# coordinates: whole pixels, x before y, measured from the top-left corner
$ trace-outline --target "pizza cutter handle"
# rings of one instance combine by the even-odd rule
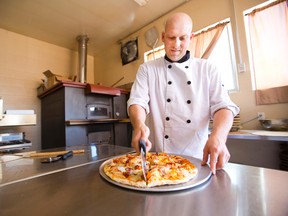
[[[142,148],[143,150],[143,151],[145,154],[146,156],[146,145],[145,141],[141,139],[139,142],[140,152]]]
[[[50,163],[61,160],[61,159],[64,160],[65,160],[70,157],[73,156],[73,151],[68,151],[67,153],[59,155],[55,157],[53,157],[45,158],[41,159],[41,163]]]
[[[56,156],[59,157],[63,160],[65,160],[70,157],[73,156],[73,151],[68,151],[67,153],[60,155]]]

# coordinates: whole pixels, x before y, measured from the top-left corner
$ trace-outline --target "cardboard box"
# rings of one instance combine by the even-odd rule
[[[53,86],[59,82],[61,82],[63,79],[64,78],[60,75],[54,74],[49,70],[46,71],[42,73],[47,77],[47,82],[45,83],[45,87],[48,88],[52,87]]]
[[[43,83],[40,85],[39,86],[37,89],[37,95],[39,95],[43,93],[46,89],[45,85]]]

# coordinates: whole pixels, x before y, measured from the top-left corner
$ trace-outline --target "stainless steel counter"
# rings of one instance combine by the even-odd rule
[[[234,132],[230,132],[228,136],[228,139],[236,139],[255,140],[260,140],[275,141],[279,141],[288,142],[288,131],[277,131],[259,130],[239,130],[241,131]]]
[[[9,184],[27,179],[49,174],[50,173],[59,172],[63,170],[74,168],[78,166],[83,166],[87,164],[93,163],[97,161],[104,160],[110,157],[115,155],[124,154],[135,150],[125,147],[103,144],[105,145],[81,145],[63,148],[48,149],[42,152],[48,151],[48,152],[68,150],[76,150],[83,149],[85,153],[81,154],[77,154],[65,161],[61,161],[53,163],[47,164],[40,163],[41,157],[28,158],[24,158],[17,156],[12,155],[10,156],[18,158],[6,163],[0,163],[0,186]],[[7,154],[3,157],[8,156]]]
[[[31,166],[42,171],[38,173],[34,172],[33,178],[20,178],[16,181],[5,182],[0,185],[0,207],[1,215],[79,215],[105,215],[114,216],[141,215],[145,216],[160,215],[199,215],[240,216],[255,215],[288,216],[288,172],[240,165],[229,163],[224,170],[219,171],[205,183],[195,188],[181,191],[157,193],[133,191],[116,186],[108,182],[99,175],[99,167],[106,158],[132,150],[113,146],[102,146],[106,154],[98,154],[99,159],[90,159],[76,164],[77,156],[67,160],[51,164],[41,164],[37,158]],[[46,168],[51,165],[58,169]],[[76,165],[67,165],[72,162]],[[91,151],[86,153],[91,156]]]

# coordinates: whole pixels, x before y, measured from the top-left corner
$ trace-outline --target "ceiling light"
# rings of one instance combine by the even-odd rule
[[[133,0],[140,6],[145,6],[148,2],[150,0]]]

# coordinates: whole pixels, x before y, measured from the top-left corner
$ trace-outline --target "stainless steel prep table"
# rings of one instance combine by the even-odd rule
[[[228,139],[237,139],[254,140],[258,140],[277,141],[288,142],[288,132],[286,131],[277,131],[259,130],[240,130],[236,132],[230,132],[228,136]]]
[[[91,163],[101,160],[109,158],[109,157],[134,151],[132,148],[118,146],[105,144],[100,145],[79,145],[70,147],[49,149],[41,152],[53,152],[67,150],[77,150],[82,149],[86,152],[83,154],[76,154],[71,158],[65,161],[60,161],[48,164],[44,164],[40,163],[41,158],[39,157],[26,158],[13,160],[7,163],[0,163],[0,187],[4,185],[9,184],[26,179],[37,177],[42,175],[46,175],[50,173],[58,172],[63,170],[85,165]]]
[[[44,172],[40,175],[36,175],[32,178],[20,180],[13,183],[0,185],[0,214],[3,215],[79,215],[106,215],[111,216],[115,215],[119,216],[136,215],[174,215],[207,215],[234,216],[259,215],[288,216],[288,172],[247,166],[234,164],[227,164],[224,170],[218,171],[216,175],[211,177],[207,182],[195,188],[181,191],[160,193],[142,192],[126,189],[113,185],[102,178],[99,174],[99,168],[102,162],[107,158],[117,152],[127,152],[130,150],[111,146],[105,146],[106,153],[111,149],[111,154],[106,154],[106,157],[99,157],[99,160],[87,162],[73,166],[69,166],[54,172]],[[45,165],[59,166],[62,164],[69,163],[70,158],[66,161],[59,161],[59,164],[45,164]],[[38,161],[35,161],[33,166],[45,166]],[[71,159],[70,163],[78,157],[76,156]]]

